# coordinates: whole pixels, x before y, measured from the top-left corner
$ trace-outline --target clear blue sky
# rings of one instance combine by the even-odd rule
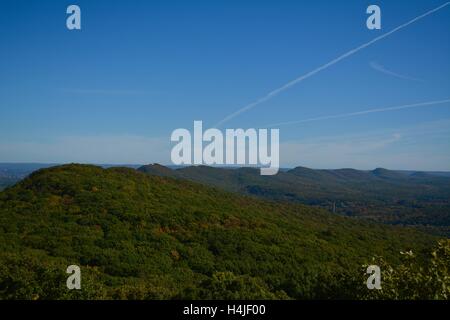
[[[194,120],[203,120],[206,126],[212,126],[228,115],[294,79],[326,63],[344,53],[440,5],[446,1],[232,1],[115,1],[111,0],[45,1],[1,0],[0,8],[0,162],[170,163],[170,133],[177,128],[192,128]],[[274,123],[299,120],[430,101],[450,99],[450,6],[447,6],[302,82],[226,123],[227,128],[258,128]],[[363,169],[382,167],[394,169],[450,170],[450,103],[437,105],[280,126],[281,146],[281,165],[286,166],[302,165],[319,168],[353,167]],[[66,7],[71,4],[80,5],[82,13],[82,31],[69,31],[66,27]],[[382,12],[382,30],[366,29],[366,7],[371,4],[380,5]]]

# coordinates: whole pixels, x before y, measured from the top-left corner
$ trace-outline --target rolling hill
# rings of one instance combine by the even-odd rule
[[[239,193],[277,201],[286,201],[317,206],[343,215],[363,218],[384,223],[416,226],[433,233],[450,236],[450,178],[434,173],[395,171],[380,168],[370,171],[364,171],[352,169],[318,170],[300,167],[280,172],[274,176],[261,176],[258,170],[253,168],[226,169],[201,166],[181,168],[174,170],[158,165],[148,165],[137,169],[142,172],[162,176],[167,176],[199,182],[208,185]]]
[[[411,229],[379,224],[332,215],[323,209],[297,204],[269,202],[224,191],[184,180],[145,174],[129,168],[103,168],[94,166],[73,164],[38,170],[14,186],[0,192],[0,299],[178,299],[182,298],[207,299],[263,299],[357,298],[357,291],[365,289],[364,281],[342,282],[343,274],[352,277],[366,276],[362,265],[380,256],[394,265],[400,262],[399,252],[412,249],[419,255],[431,248],[436,238]],[[83,290],[68,291],[65,287],[66,267],[73,264],[81,266]],[[153,167],[164,175],[169,171],[160,167]],[[235,171],[251,176],[251,170]]]

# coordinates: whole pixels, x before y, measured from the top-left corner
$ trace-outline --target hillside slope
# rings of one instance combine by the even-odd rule
[[[422,233],[407,229],[364,222],[332,215],[320,209],[305,206],[266,202],[229,193],[191,182],[148,175],[126,168],[103,168],[85,165],[66,165],[37,171],[16,185],[0,192],[0,298],[54,299],[67,298],[218,298],[213,294],[218,287],[230,285],[230,298],[336,298],[353,292],[355,288],[347,288],[345,294],[336,290],[337,280],[342,273],[359,274],[363,271],[360,266],[379,254],[392,263],[398,262],[398,251],[412,249],[416,252],[426,251],[435,239]],[[73,263],[82,267],[83,290],[76,292],[65,289],[65,268]]]
[[[450,178],[421,172],[407,172],[387,170],[380,168],[370,171],[364,171],[352,169],[320,170],[298,167],[291,170],[279,172],[276,176],[261,176],[258,169],[250,168],[228,169],[202,166],[189,167],[173,170],[157,165],[148,165],[137,169],[143,172],[164,176],[176,177],[198,182],[226,190],[273,200],[286,201],[318,206],[343,215],[360,217],[384,223],[427,227],[430,232],[450,236]]]

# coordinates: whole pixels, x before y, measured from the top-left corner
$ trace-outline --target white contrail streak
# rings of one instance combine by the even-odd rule
[[[333,115],[318,117],[295,121],[283,122],[265,126],[263,126],[267,128],[298,124],[310,122],[324,120],[350,117],[368,114],[373,113],[393,111],[397,110],[430,106],[438,105],[448,103],[450,103],[450,99],[445,99],[447,100],[442,100],[411,104],[382,108],[372,109],[355,112]]]
[[[379,64],[376,62],[373,61],[369,64],[371,68],[375,70],[391,76],[393,76],[401,79],[413,81],[417,81],[421,82],[423,80],[416,78],[415,78],[397,73],[389,70],[384,67],[384,66]]]
[[[353,49],[323,65],[295,79],[279,88],[276,89],[270,92],[265,96],[251,103],[229,115],[216,124],[214,127],[218,127],[235,117],[244,112],[249,110],[262,103],[267,101],[277,95],[293,86],[298,83],[328,68],[344,59],[373,44],[412,24],[433,13],[449,5],[450,2],[447,2],[442,5],[423,14],[403,24],[384,34],[377,37],[372,40],[357,47]]]

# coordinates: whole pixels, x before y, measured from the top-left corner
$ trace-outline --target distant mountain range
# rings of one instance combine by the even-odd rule
[[[191,180],[226,190],[277,201],[284,201],[319,206],[343,215],[365,218],[385,223],[420,226],[434,233],[448,234],[450,223],[450,178],[443,172],[394,171],[380,168],[370,171],[366,171],[351,169],[319,170],[302,167],[282,171],[274,176],[261,176],[256,168],[247,168],[229,169],[200,166],[173,169],[157,164],[141,166],[138,170],[148,174]]]
[[[328,170],[299,167],[292,169],[284,169],[274,176],[261,176],[257,168],[224,168],[201,166],[179,167],[169,167],[157,164],[143,166],[135,165],[119,165],[153,175],[193,181],[225,190],[270,200],[304,204],[317,206],[342,215],[372,220],[385,223],[415,226],[435,234],[450,236],[450,172],[397,171],[380,168],[369,171],[350,169],[342,169]],[[55,164],[0,164],[0,190],[16,183],[37,169],[55,166]],[[106,168],[119,166],[106,164],[101,166]]]

